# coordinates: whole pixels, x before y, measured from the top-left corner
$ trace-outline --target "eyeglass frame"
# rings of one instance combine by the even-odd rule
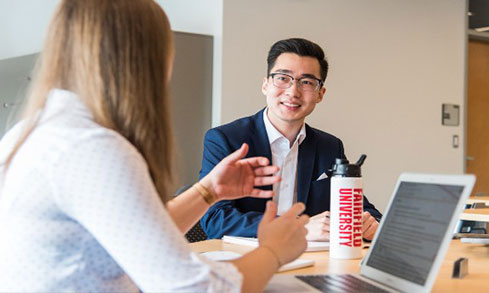
[[[282,89],[287,89],[291,87],[295,80],[299,81],[303,79],[306,78],[308,78],[313,79],[318,81],[318,86],[311,92],[315,92],[317,91],[323,87],[324,83],[323,81],[313,76],[305,76],[298,78],[296,78],[292,76],[289,74],[282,72],[276,72],[268,74],[268,77],[272,77],[272,84],[277,87],[279,88],[281,87],[277,86],[276,86],[274,82],[273,83],[274,77],[274,76],[279,74],[287,76],[291,78],[291,80],[288,87]],[[298,86],[301,90],[302,88],[302,86],[300,82],[298,84]]]

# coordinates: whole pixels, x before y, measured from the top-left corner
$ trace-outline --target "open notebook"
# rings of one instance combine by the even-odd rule
[[[234,244],[249,246],[254,247],[258,247],[258,239],[256,238],[243,237],[233,236],[229,236],[225,235],[222,239],[224,242]],[[306,251],[307,252],[318,251],[322,251],[329,250],[329,242],[309,241],[308,240],[308,245]]]
[[[235,252],[229,251],[209,251],[211,252],[206,252],[199,254],[209,259],[216,261],[228,261],[236,259],[242,256],[241,254]],[[284,265],[279,268],[279,272],[301,268],[310,266],[314,265],[314,260],[304,259],[297,259]]]

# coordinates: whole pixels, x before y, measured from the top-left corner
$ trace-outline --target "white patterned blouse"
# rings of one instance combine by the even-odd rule
[[[50,94],[40,122],[14,158],[7,172],[0,179],[0,292],[126,292],[130,291],[157,292],[173,292],[177,291],[194,292],[219,292],[240,291],[242,276],[234,265],[227,263],[215,263],[200,257],[191,251],[185,239],[172,220],[158,196],[149,174],[146,162],[137,150],[121,135],[94,122],[91,114],[77,96],[67,91],[55,89]],[[4,162],[22,131],[19,123],[3,137],[0,143],[0,160]]]

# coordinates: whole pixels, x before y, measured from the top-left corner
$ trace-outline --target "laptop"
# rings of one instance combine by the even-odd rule
[[[360,275],[356,274],[326,275],[275,275],[266,287],[264,292],[400,292],[430,292],[449,245],[459,215],[464,207],[476,180],[474,175],[442,175],[403,173],[398,180],[386,211],[377,230],[371,247],[362,262]]]

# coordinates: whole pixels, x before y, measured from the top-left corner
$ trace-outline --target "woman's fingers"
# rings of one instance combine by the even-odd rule
[[[298,219],[302,226],[303,225],[304,225],[308,223],[310,218],[309,216],[305,215],[301,215]]]
[[[281,216],[288,217],[292,217],[296,218],[298,216],[305,210],[305,206],[304,203],[300,202],[297,202],[285,213]],[[307,217],[307,222],[309,218],[309,217],[305,215],[301,216],[302,217]]]
[[[254,180],[254,186],[264,186],[273,184],[278,182],[281,181],[281,177],[279,176],[265,176],[261,177],[255,177]]]
[[[266,166],[270,164],[268,158],[264,157],[253,157],[249,158],[246,158],[239,161],[242,163],[249,164],[250,166],[256,168],[254,167]]]
[[[247,153],[249,148],[247,144],[245,143],[244,142],[240,148],[229,155],[222,160],[221,163],[225,164],[225,165],[234,163],[241,159],[245,157]]]
[[[273,196],[274,196],[274,192],[271,190],[265,190],[257,189],[253,189],[251,193],[247,196],[259,198],[269,198]]]
[[[277,206],[274,202],[270,201],[267,201],[266,205],[266,209],[262,219],[262,223],[268,223],[275,219],[276,214],[277,210]]]
[[[255,176],[266,176],[274,174],[278,172],[280,168],[278,166],[270,165],[271,166],[259,167],[256,168],[252,171],[254,172]]]

